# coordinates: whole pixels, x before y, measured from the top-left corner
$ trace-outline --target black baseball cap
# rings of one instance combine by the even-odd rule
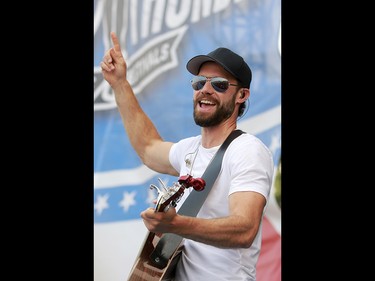
[[[226,48],[221,47],[205,55],[198,55],[190,59],[187,63],[186,67],[188,71],[194,75],[197,75],[203,63],[211,61],[215,62],[222,66],[222,67],[236,78],[240,82],[243,87],[248,88],[250,87],[250,83],[252,79],[252,71],[248,65],[241,56]]]

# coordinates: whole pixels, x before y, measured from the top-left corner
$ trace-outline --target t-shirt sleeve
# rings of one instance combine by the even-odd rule
[[[229,168],[232,180],[229,194],[240,191],[254,191],[263,195],[267,200],[269,196],[272,184],[274,167],[272,154],[268,148],[258,139],[255,137],[245,137],[245,136],[237,142],[233,142],[228,149],[229,153],[225,155],[229,164]]]

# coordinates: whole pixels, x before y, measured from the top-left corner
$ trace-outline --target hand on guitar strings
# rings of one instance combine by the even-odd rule
[[[177,213],[175,208],[174,207],[170,207],[166,212],[155,212],[155,209],[151,207],[141,212],[141,216],[143,220],[145,225],[150,232],[159,233],[157,232],[163,233],[172,232],[172,230],[175,226],[174,227],[177,217]]]

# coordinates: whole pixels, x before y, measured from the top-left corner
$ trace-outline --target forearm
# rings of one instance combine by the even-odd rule
[[[130,142],[137,153],[144,162],[145,151],[150,144],[151,143],[156,140],[160,141],[162,140],[154,125],[149,118],[144,112],[135,96],[133,91],[128,81],[124,81],[114,89],[116,102],[118,107],[119,112]]]
[[[144,112],[135,96],[131,86],[127,81],[122,81],[120,84],[113,88],[115,94],[115,98],[122,121],[130,142],[134,149],[141,159],[144,164],[150,168],[158,172],[173,175],[178,175],[178,173],[170,166],[168,156],[169,155],[168,151],[172,143],[164,142],[163,141],[156,128],[148,116]],[[159,145],[154,145],[157,141]]]
[[[223,218],[211,219],[205,219],[193,217],[180,216],[176,216],[175,225],[172,231],[185,238],[221,248],[246,248],[250,246],[256,235],[258,228],[255,224],[249,225],[244,218],[237,216],[232,216]]]

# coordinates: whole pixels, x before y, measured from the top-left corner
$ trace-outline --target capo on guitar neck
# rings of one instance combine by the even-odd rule
[[[185,188],[192,187],[197,191],[202,191],[204,188],[206,184],[203,178],[194,178],[190,175],[186,175],[184,176],[180,176],[178,182],[181,184],[185,185]]]

